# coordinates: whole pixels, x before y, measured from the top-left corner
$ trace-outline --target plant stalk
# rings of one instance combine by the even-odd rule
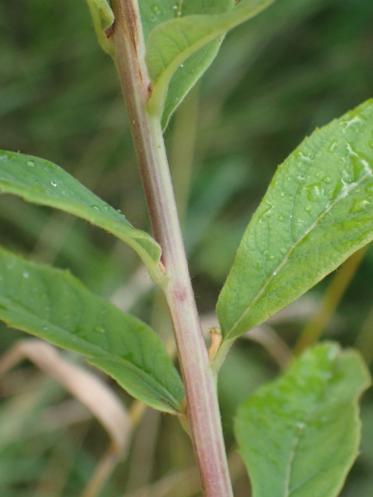
[[[151,84],[146,67],[144,41],[137,0],[114,0],[112,4],[116,20],[112,34],[115,51],[115,59],[125,100],[127,104],[135,146],[138,158],[154,235],[162,248],[162,261],[169,278],[164,290],[172,318],[180,362],[186,390],[187,402],[187,415],[205,497],[233,497],[222,431],[215,379],[209,364],[207,351],[203,338],[188,268],[165,147],[159,116],[151,116],[147,110],[147,102],[151,92]]]

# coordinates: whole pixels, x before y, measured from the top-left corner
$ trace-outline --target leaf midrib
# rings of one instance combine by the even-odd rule
[[[373,177],[373,171],[365,173],[359,181],[352,183],[335,199],[335,201],[330,203],[329,207],[318,216],[312,224],[287,252],[282,261],[272,272],[258,292],[248,308],[243,312],[233,325],[228,333],[226,334],[225,338],[228,339],[235,336],[235,329],[239,327],[241,322],[246,319],[247,315],[249,315],[253,307],[263,295],[269,285],[284,267],[288,261],[291,255],[307,236],[315,229],[316,229],[323,220],[335,206],[357,188],[363,184],[365,180]]]
[[[290,452],[287,465],[285,469],[287,476],[285,480],[284,491],[284,497],[290,497],[292,493],[296,490],[302,487],[308,480],[308,479],[302,482],[295,488],[291,488],[291,483],[293,472],[294,462],[296,454],[299,448],[300,443],[310,425],[310,420],[314,419],[316,414],[320,409],[317,405],[315,407],[311,408],[307,415],[302,419],[295,422],[297,423],[302,422],[304,425],[296,431],[291,451]],[[323,392],[320,392],[314,400],[315,404],[319,403],[322,396],[323,396]],[[333,380],[333,374],[332,377],[327,380],[324,389],[326,390]],[[335,373],[335,366],[333,369]]]

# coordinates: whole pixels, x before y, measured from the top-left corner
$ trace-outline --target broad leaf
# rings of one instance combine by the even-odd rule
[[[220,296],[217,308],[225,339],[232,339],[265,320],[300,296],[337,267],[355,251],[373,239],[373,100],[370,100],[311,135],[292,153],[278,169],[265,196],[253,217],[244,235],[231,270]]]
[[[231,9],[234,5],[234,0],[209,0],[205,1],[197,0],[157,0],[150,2],[147,0],[141,0],[140,4],[143,27],[148,51],[152,48],[150,33],[158,27],[174,19],[182,19],[186,16],[199,14],[204,15],[211,15],[220,14]],[[163,127],[166,127],[173,113],[180,103],[216,57],[222,41],[222,36],[221,38],[212,41],[206,46],[202,48],[183,64],[176,68],[170,82],[169,90],[164,102],[163,119]]]
[[[46,160],[19,153],[0,151],[0,191],[17,195],[26,200],[37,204],[56,208],[74,215],[102,228],[131,246],[140,256],[151,272],[154,278],[158,280],[162,279],[163,275],[159,265],[160,257],[160,247],[150,235],[133,227],[128,221],[124,215],[110,206],[86,188],[60,167]]]
[[[211,61],[206,59],[202,67],[200,59],[198,65],[192,62],[188,63],[188,59],[202,49],[216,40],[219,44],[222,38],[228,31],[259,13],[271,4],[275,0],[242,0],[237,6],[224,12],[211,11],[205,12],[195,11],[190,14],[201,14],[199,15],[185,15],[161,24],[152,30],[148,38],[146,59],[153,85],[152,95],[149,102],[149,110],[157,114],[161,114],[165,104],[169,86],[176,72],[179,71],[180,76],[186,77],[186,72],[181,72],[181,69],[195,72],[191,79],[192,85],[198,79],[211,62],[216,54],[212,53]],[[173,89],[171,86],[168,98],[175,98]],[[166,103],[166,111],[169,111],[169,103]],[[220,46],[215,45],[215,53]]]
[[[75,278],[66,272],[43,265],[29,262],[0,248],[0,319],[10,326],[46,340],[54,345],[83,354],[89,362],[113,377],[117,382],[133,396],[162,411],[171,412],[179,411],[184,395],[182,382],[159,337],[144,323],[132,316],[125,314],[108,302],[92,294]]]
[[[236,435],[242,455],[250,473],[254,497],[336,497],[339,493],[348,472],[358,453],[361,427],[358,415],[358,399],[361,394],[370,384],[369,373],[359,355],[353,351],[341,352],[336,344],[324,344],[311,349],[295,363],[283,377],[262,388],[244,403],[239,410],[235,426]]]

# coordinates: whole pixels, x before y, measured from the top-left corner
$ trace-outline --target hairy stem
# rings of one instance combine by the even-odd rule
[[[152,116],[148,113],[146,105],[151,91],[151,87],[144,59],[144,43],[137,0],[113,0],[113,7],[116,21],[112,36],[115,48],[115,58],[129,115],[154,234],[163,251],[162,260],[169,277],[168,282],[164,289],[172,317],[180,362],[187,394],[187,413],[194,447],[203,487],[206,497],[232,497],[232,492],[223,437],[214,375],[210,369],[207,351],[202,334],[186,258],[180,227],[159,116]]]

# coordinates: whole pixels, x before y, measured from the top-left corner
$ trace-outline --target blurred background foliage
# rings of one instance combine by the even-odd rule
[[[272,9],[228,36],[219,56],[204,79],[183,104],[166,133],[198,303],[207,323],[244,228],[278,165],[306,134],[373,95],[373,2],[369,0],[279,0]],[[124,212],[137,227],[148,228],[147,214],[118,83],[111,61],[98,48],[84,1],[3,0],[0,4],[0,147],[45,157],[63,166],[99,195]],[[71,416],[74,402],[63,389],[27,363],[0,379],[0,495],[4,497],[73,497],[81,494],[108,442],[98,424],[87,416]],[[68,216],[26,204],[9,196],[0,196],[0,243],[36,259],[69,268],[97,293],[114,298],[117,304],[154,323],[166,338],[170,328],[161,312],[154,310],[152,291],[131,251],[108,236]],[[232,463],[237,497],[250,496],[249,483],[235,454],[231,423],[237,405],[253,390],[279,372],[299,334],[328,305],[325,294],[335,275],[330,276],[309,294],[256,334],[256,340],[240,340],[223,369],[220,387],[224,427]],[[101,495],[106,497],[135,496],[191,497],[199,495],[189,442],[176,420],[147,411],[134,433],[128,459],[121,461]],[[372,310],[373,250],[368,248],[351,281],[345,276],[346,290],[340,306],[321,326],[324,336],[359,347],[371,367],[373,360],[373,314]],[[373,395],[368,393],[363,402],[364,433],[362,453],[349,478],[343,496],[371,497],[373,489]],[[0,340],[2,354],[24,335],[2,327]],[[118,392],[124,403],[130,405],[130,399]]]

